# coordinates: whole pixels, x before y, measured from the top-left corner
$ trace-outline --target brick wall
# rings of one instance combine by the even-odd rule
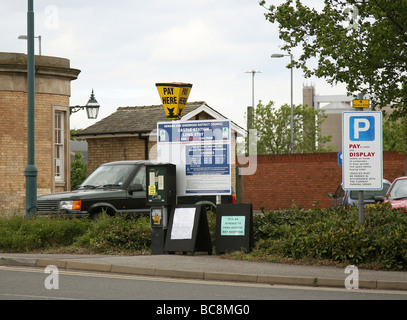
[[[318,202],[317,207],[329,207],[332,199],[326,195],[330,192],[334,192],[342,180],[342,167],[337,164],[337,153],[317,153],[315,154],[295,154],[273,155],[259,155],[257,158],[257,172],[253,175],[241,176],[241,180],[243,192],[243,202],[251,202],[255,210],[262,208],[273,210],[288,208],[294,204],[299,207],[304,208],[312,208],[315,203]],[[397,177],[405,175],[406,165],[406,156],[395,152],[384,152],[383,159],[383,177],[391,182]]]
[[[2,116],[0,122],[0,177],[1,181],[0,192],[0,210],[5,209],[11,210],[25,208],[25,181],[24,170],[27,164],[27,94],[22,92],[0,91],[0,113]],[[35,104],[35,161],[38,171],[37,184],[38,194],[49,193],[53,191],[59,191],[53,188],[52,155],[53,148],[52,141],[52,104],[69,104],[69,97],[63,96],[36,93]]]
[[[145,142],[143,139],[139,139],[137,135],[133,137],[116,137],[87,139],[88,143],[88,170],[89,174],[93,172],[100,165],[107,162],[129,160],[145,160]],[[149,151],[151,147],[151,144],[149,144]]]

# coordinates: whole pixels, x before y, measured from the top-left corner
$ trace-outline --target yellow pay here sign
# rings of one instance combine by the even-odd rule
[[[369,100],[353,100],[353,108],[369,108]]]
[[[177,120],[181,118],[183,114],[192,86],[192,84],[182,83],[155,83],[158,90],[164,109],[168,119]]]

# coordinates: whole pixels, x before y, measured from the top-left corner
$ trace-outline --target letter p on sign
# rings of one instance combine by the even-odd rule
[[[375,141],[375,121],[374,117],[370,116],[350,116],[350,134],[349,136],[351,141]]]

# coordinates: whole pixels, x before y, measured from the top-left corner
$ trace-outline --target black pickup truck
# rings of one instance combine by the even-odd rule
[[[70,217],[88,217],[93,218],[97,217],[100,213],[105,212],[110,215],[119,214],[138,215],[149,214],[150,208],[146,203],[146,165],[154,163],[150,161],[117,161],[103,164],[96,169],[79,187],[72,191],[51,194],[39,196],[37,200],[38,215],[57,215],[61,214]],[[180,197],[176,200],[178,204],[184,204],[203,203],[212,206],[216,206],[216,201],[215,196],[204,196],[200,197]],[[234,195],[220,197],[222,203],[230,203],[234,202]]]

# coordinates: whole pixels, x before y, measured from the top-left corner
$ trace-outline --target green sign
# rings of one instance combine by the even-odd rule
[[[222,216],[221,223],[221,235],[224,236],[244,236],[245,234],[245,216]]]

